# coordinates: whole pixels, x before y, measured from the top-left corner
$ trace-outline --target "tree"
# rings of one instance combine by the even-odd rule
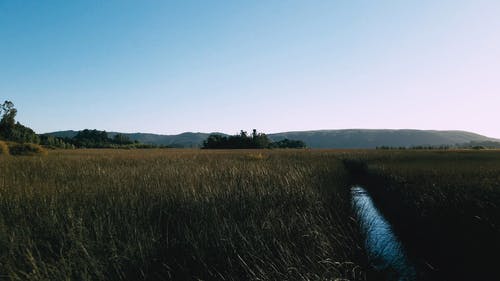
[[[0,137],[7,140],[11,140],[13,136],[16,123],[15,118],[17,114],[17,109],[14,108],[14,104],[10,101],[5,101],[0,107],[0,113],[2,114],[2,118],[0,120]]]
[[[262,133],[259,133],[254,129],[250,137],[246,131],[241,130],[240,134],[231,136],[224,136],[217,134],[211,134],[203,143],[202,148],[209,149],[260,149],[269,147],[270,141],[266,135]]]
[[[123,134],[118,133],[113,137],[113,141],[115,144],[124,145],[131,144],[133,143],[128,136],[127,136]]]
[[[271,143],[270,146],[272,148],[306,148],[306,144],[302,141],[300,140],[296,140],[284,139],[279,141]]]
[[[0,114],[2,114],[0,121],[0,138],[11,141],[23,143],[38,143],[39,139],[38,135],[31,129],[25,126],[20,123],[15,121],[15,118],[17,114],[17,110],[14,105],[11,101],[5,101],[0,107]]]
[[[72,138],[65,138],[61,140],[75,147],[80,148],[151,148],[155,146],[151,145],[142,144],[138,141],[132,141],[128,136],[119,133],[110,138],[106,131],[83,129],[85,130],[80,131]]]
[[[228,138],[224,136],[217,134],[210,134],[207,139],[203,141],[203,145],[202,148],[218,149],[222,148],[226,148],[227,147],[223,147],[227,144],[228,140]]]
[[[85,129],[86,130],[79,131],[76,136],[72,140],[73,144],[79,147],[96,148],[105,147],[112,143],[112,140],[108,138],[108,135],[106,131],[93,130]]]
[[[48,135],[39,135],[40,141],[39,143],[44,146],[46,146],[50,148],[61,148],[65,149],[70,148],[75,148],[70,143],[66,141],[62,138]]]
[[[257,133],[257,129],[253,129],[252,138],[252,143],[255,149],[256,148],[268,148],[271,142],[270,141],[268,137],[263,133]]]

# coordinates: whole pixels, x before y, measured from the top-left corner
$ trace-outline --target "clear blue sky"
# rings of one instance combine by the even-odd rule
[[[192,131],[236,133],[241,129],[269,132],[318,129],[369,128],[463,129],[500,138],[500,0],[459,0],[357,1],[353,0],[307,1],[168,1],[84,0],[36,1],[0,0],[0,100],[13,100],[19,111],[18,120],[39,132],[70,129],[96,128],[110,131],[168,133]]]

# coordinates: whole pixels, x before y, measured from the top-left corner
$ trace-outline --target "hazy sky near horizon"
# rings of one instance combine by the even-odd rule
[[[346,0],[314,1],[132,1],[125,0],[43,1],[0,0],[0,100],[13,100],[18,110],[18,120],[40,133],[58,130],[91,128],[128,132],[176,133],[192,131],[237,133],[240,129],[270,132],[319,129],[371,128],[460,129],[500,138],[500,0],[468,0],[350,1]]]

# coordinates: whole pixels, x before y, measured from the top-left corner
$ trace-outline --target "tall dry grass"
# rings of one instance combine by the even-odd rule
[[[357,155],[358,159],[365,162],[367,171],[364,180],[378,207],[393,225],[395,230],[420,267],[421,280],[500,280],[500,271],[498,267],[498,254],[500,250],[500,151],[491,150],[487,151],[458,150],[456,151],[407,151],[375,152]]]
[[[10,155],[9,150],[8,146],[4,141],[0,141],[0,156]]]
[[[325,151],[263,151],[135,150],[78,150],[52,152],[46,157],[0,158],[0,278],[12,280],[335,280],[342,277],[351,280],[364,280],[367,263],[360,231],[352,218],[346,172],[334,153]]]

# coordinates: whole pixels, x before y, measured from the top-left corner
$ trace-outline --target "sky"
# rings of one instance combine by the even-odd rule
[[[500,0],[355,0],[305,1],[281,0],[229,1],[49,0],[0,0],[0,100],[12,100],[18,110],[18,121],[40,133],[62,130],[91,128],[110,131],[173,134],[189,131],[234,133],[255,128],[266,133],[303,130],[356,128],[400,128],[472,131],[500,139]]]

